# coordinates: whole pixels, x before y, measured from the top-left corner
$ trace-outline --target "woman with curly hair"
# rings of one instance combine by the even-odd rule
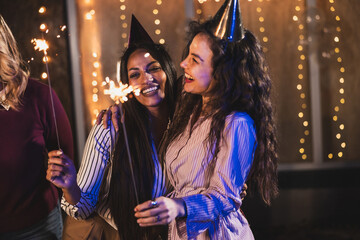
[[[240,189],[246,181],[251,189],[257,189],[265,202],[269,204],[272,197],[277,194],[277,149],[270,97],[271,83],[262,48],[252,33],[243,29],[240,21],[228,27],[229,22],[221,22],[225,19],[240,19],[240,11],[235,1],[226,1],[214,18],[202,24],[195,22],[190,24],[190,40],[186,50],[186,57],[180,65],[184,70],[184,90],[176,110],[172,124],[166,135],[160,154],[165,161],[168,177],[174,189],[168,196],[145,202],[135,207],[135,215],[140,226],[151,226],[169,223],[169,239],[253,239],[253,235],[246,219],[240,209],[241,204]],[[228,12],[236,13],[235,18],[225,18]]]
[[[1,191],[0,198],[0,239],[61,239],[62,233],[62,221],[57,188],[46,180],[46,151],[50,151],[58,148],[55,121],[52,111],[56,111],[56,121],[58,125],[60,145],[66,154],[73,157],[73,140],[70,125],[66,114],[58,98],[52,89],[54,106],[51,105],[49,87],[36,80],[29,78],[29,72],[22,59],[11,31],[0,15],[0,155],[0,187]]]

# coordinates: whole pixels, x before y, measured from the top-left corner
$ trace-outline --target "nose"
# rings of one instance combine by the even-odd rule
[[[184,70],[187,66],[187,61],[188,57],[184,59],[180,64],[180,65]]]
[[[149,73],[145,72],[144,76],[143,77],[143,81],[146,83],[151,82],[155,81],[154,80],[153,76]]]

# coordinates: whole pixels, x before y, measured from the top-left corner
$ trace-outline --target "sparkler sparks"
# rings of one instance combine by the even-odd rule
[[[49,46],[45,40],[43,39],[37,39],[35,38],[30,41],[35,45],[34,48],[36,50],[43,51],[46,56],[47,54],[47,50],[49,47]]]
[[[128,86],[128,84],[122,84],[120,81],[118,88],[115,84],[115,82],[107,77],[104,83],[109,85],[109,88],[104,90],[104,94],[106,95],[110,95],[110,98],[114,100],[118,105],[120,101],[122,103],[127,101],[128,99],[127,95],[133,92],[134,94],[138,96],[140,93],[140,89],[135,89],[131,86]]]

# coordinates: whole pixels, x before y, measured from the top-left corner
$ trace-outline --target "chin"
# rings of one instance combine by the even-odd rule
[[[143,106],[144,105],[146,107],[156,107],[160,106],[160,105],[163,101],[163,99],[155,99],[153,100],[152,100],[144,102]]]

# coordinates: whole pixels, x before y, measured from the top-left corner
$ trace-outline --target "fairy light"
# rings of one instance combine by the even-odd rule
[[[162,1],[160,0],[156,0],[156,5],[157,5],[152,11],[153,14],[155,18],[154,22],[155,26],[155,30],[154,32],[155,34],[160,36],[161,32],[162,32],[160,26],[161,21],[160,20],[158,14],[159,16],[159,7],[160,9],[162,5]],[[159,42],[160,44],[164,44],[165,43],[165,39],[160,37]]]
[[[267,44],[269,43],[269,38],[267,35],[267,33],[264,25],[265,21],[263,10],[263,4],[262,6],[263,1],[262,0],[258,0],[258,5],[256,8],[256,13],[258,14],[259,28],[259,39],[264,43],[263,46],[263,51],[266,52],[268,51],[268,49],[266,45]],[[253,1],[248,1],[251,2]]]
[[[196,4],[197,6],[195,10],[196,14],[198,15],[198,19],[201,20],[202,20],[203,16],[202,17],[203,12],[202,8],[201,10],[203,4],[207,2],[207,0],[198,0],[197,3],[199,4]],[[214,2],[218,2],[220,1],[216,1]]]
[[[128,42],[126,41],[128,37],[128,33],[127,35],[128,29],[127,31],[128,25],[126,21],[126,13],[125,15],[126,6],[125,1],[127,0],[120,0],[121,4],[120,8],[121,12],[120,17],[121,27],[122,25],[123,31],[121,33],[121,37],[123,40],[123,46],[126,48],[128,46]]]
[[[47,79],[48,76],[46,72],[43,72],[41,75],[42,80],[43,79]]]
[[[43,23],[44,24],[41,24],[39,28],[40,28],[41,31],[46,31],[47,29],[47,25]]]
[[[40,14],[44,14],[46,11],[46,7],[43,6],[39,8],[39,12]]]
[[[91,12],[87,12],[85,15],[85,19],[88,20],[92,20],[93,18],[94,13],[95,15],[95,11],[89,11]]]
[[[310,135],[309,125],[310,126],[307,114],[307,106],[305,102],[307,100],[306,97],[304,85],[305,66],[306,62],[305,63],[306,57],[304,53],[304,46],[305,32],[304,21],[302,16],[303,12],[301,5],[304,0],[298,0],[294,8],[293,7],[294,11],[291,17],[293,21],[297,26],[298,32],[298,37],[299,41],[296,47],[299,55],[298,59],[297,68],[297,80],[296,89],[300,92],[299,96],[301,101],[300,106],[302,110],[298,113],[298,117],[304,129],[304,136],[300,136],[299,142],[301,147],[299,147],[302,161],[307,159],[305,145],[303,145],[307,142],[306,138]],[[311,18],[306,20],[311,21]]]
[[[91,93],[89,101],[93,102],[92,103],[91,106],[93,110],[89,112],[93,114],[92,117],[92,123],[94,124],[96,120],[95,119],[99,112],[98,105],[99,99],[98,78],[100,74],[101,70],[101,65],[99,60],[98,47],[95,43],[93,43],[91,49],[89,61],[90,59],[91,63],[89,66],[89,71],[88,69],[90,76],[90,85],[87,86],[91,87]],[[85,15],[84,19],[89,22],[90,25],[96,24],[92,22],[95,19],[96,13],[95,9],[92,8],[93,1],[87,0],[85,0],[85,3],[88,4],[87,9],[91,9],[86,12],[85,11]],[[61,31],[62,31],[66,29],[66,25],[62,25],[64,26],[61,26]]]
[[[100,67],[100,63],[97,61],[96,60],[93,64],[94,68],[99,68]]]
[[[339,143],[340,147],[342,150],[346,148],[346,142],[341,138],[343,137],[342,132],[345,128],[345,126],[341,118],[341,105],[345,104],[345,100],[344,96],[345,90],[343,86],[345,80],[343,75],[346,71],[343,65],[343,58],[341,55],[340,46],[341,40],[340,35],[341,29],[340,24],[341,26],[341,17],[336,14],[335,0],[329,0],[329,6],[330,12],[334,20],[336,27],[336,31],[333,36],[333,42],[335,46],[334,51],[336,61],[339,67],[338,78],[339,76],[339,90],[338,88],[339,96],[339,101],[340,105],[336,105],[333,107],[334,111],[332,118],[332,120],[338,127],[338,131],[335,136]],[[343,158],[344,154],[341,150],[336,154],[339,158]],[[330,158],[328,153],[328,158],[332,160],[333,156]]]

